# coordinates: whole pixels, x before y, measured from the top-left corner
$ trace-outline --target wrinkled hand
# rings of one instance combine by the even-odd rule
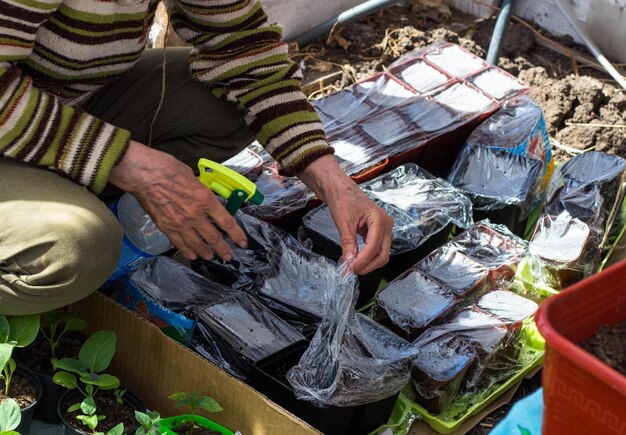
[[[193,259],[200,257],[209,261],[216,254],[226,261],[230,261],[233,255],[232,251],[216,227],[209,221],[208,217],[232,239],[239,246],[246,247],[247,241],[245,234],[233,217],[229,214],[210,189],[206,188],[194,175],[190,168],[170,155],[150,148],[132,140],[120,163],[112,169],[109,182],[135,196],[144,209],[151,217],[159,229],[165,233],[172,243],[186,258]]]
[[[326,202],[340,234],[343,260],[350,264],[354,272],[361,275],[366,274],[385,265],[389,259],[393,221],[391,217],[362,191],[358,187],[341,169],[332,156],[324,156],[310,164],[298,177],[314,191],[318,197]],[[363,248],[359,253],[357,234],[361,235],[365,241]]]

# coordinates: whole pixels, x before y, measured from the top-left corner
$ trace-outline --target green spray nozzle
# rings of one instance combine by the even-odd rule
[[[242,175],[223,165],[207,159],[199,159],[198,166],[200,174],[198,178],[202,183],[218,195],[227,199],[226,209],[231,215],[235,215],[243,203],[247,201],[253,204],[259,205],[263,202],[264,198],[263,194],[258,191],[254,183]]]

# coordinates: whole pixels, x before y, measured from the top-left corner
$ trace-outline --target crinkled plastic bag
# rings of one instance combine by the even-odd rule
[[[405,164],[394,170],[360,186],[362,190],[383,208],[394,220],[394,227],[392,235],[391,256],[418,248],[430,238],[452,224],[465,229],[472,225],[471,202],[465,195],[444,180],[435,177],[415,164]],[[299,239],[308,243],[307,239],[313,237],[312,243],[316,251],[330,258],[337,259],[341,256],[341,247],[339,233],[330,215],[330,211],[325,204],[304,215],[302,228],[298,234]],[[359,236],[360,248],[364,244],[363,239]]]
[[[446,412],[450,405],[462,399],[465,394],[481,394],[492,386],[507,379],[521,368],[525,362],[519,358],[524,340],[525,329],[537,309],[537,304],[509,291],[497,289],[487,293],[473,303],[462,308],[451,317],[426,331],[412,343],[420,352],[419,357],[413,360],[412,371],[412,384],[418,396],[417,401],[431,412],[438,413]]]
[[[484,122],[474,131],[461,151],[448,176],[448,181],[472,197],[475,208],[479,210],[493,210],[512,205],[520,208],[520,220],[526,218],[530,212],[540,201],[543,183],[552,172],[551,152],[548,135],[541,107],[526,96],[520,96],[506,102],[502,108]]]
[[[493,224],[487,220],[483,220],[474,224],[471,228],[456,237],[445,246],[447,246],[466,255],[489,269],[490,273],[490,280],[493,286],[502,285],[506,282],[510,282],[514,276],[518,266],[528,251],[528,243],[512,233],[504,225]]]
[[[241,377],[248,376],[253,363],[305,338],[300,333],[278,317],[247,293],[241,292],[235,292],[229,297],[212,304],[195,307],[193,310],[198,322],[197,328],[202,338],[195,339],[197,350],[206,357],[226,369]]]
[[[227,285],[250,292],[259,298],[267,306],[301,330],[319,322],[325,311],[325,304],[328,300],[327,292],[330,287],[327,280],[337,280],[339,273],[335,264],[323,257],[308,250],[293,237],[272,225],[242,213],[237,215],[237,221],[248,237],[248,248],[244,249],[227,240],[234,254],[231,262],[226,263],[219,259],[208,261],[199,260],[194,262],[193,267],[203,275]]]
[[[287,377],[298,399],[307,400],[319,406],[353,406],[378,401],[398,393],[409,380],[409,360],[418,353],[408,343],[361,314],[355,314],[355,310],[357,277],[348,273],[345,265],[340,267],[341,274],[327,280],[328,287],[326,308],[324,318],[308,349],[301,358],[298,364],[289,371]]]
[[[623,184],[626,173],[626,161],[620,157],[599,152],[588,152],[575,157],[558,168],[551,179],[546,192],[547,202],[542,215],[539,219],[529,246],[529,254],[526,260],[527,274],[521,277],[529,288],[545,288],[560,290],[593,274],[598,268],[603,248],[607,240],[623,200]]]
[[[187,267],[167,257],[158,256],[145,263],[130,276],[130,282],[140,288],[165,308],[178,312],[185,310],[190,306],[215,302],[229,295],[232,289],[215,282],[208,280]]]

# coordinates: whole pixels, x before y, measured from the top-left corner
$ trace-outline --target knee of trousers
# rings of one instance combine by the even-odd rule
[[[101,286],[111,274],[119,259],[121,245],[122,231],[121,227],[111,212],[103,204],[89,209],[68,205],[39,216],[36,220],[31,236],[26,239],[6,266],[0,266],[1,281],[7,282],[13,294],[6,302],[15,304],[14,312],[5,314],[25,314],[29,311],[34,312],[46,311],[66,305],[86,297]]]

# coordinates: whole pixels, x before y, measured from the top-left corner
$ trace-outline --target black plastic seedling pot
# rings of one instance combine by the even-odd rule
[[[308,342],[303,341],[295,344],[259,361],[255,365],[256,377],[255,388],[274,402],[301,418],[326,435],[342,435],[347,433],[356,407],[332,407],[320,408],[308,402],[296,398],[292,388],[286,377],[288,371],[297,364],[308,346]]]
[[[80,403],[84,398],[81,392],[74,390],[67,390],[60,398],[56,407],[56,412],[58,413],[59,419],[63,427],[63,435],[88,435],[91,433],[82,430],[71,423],[65,418],[65,412],[68,408],[70,406],[76,403]],[[125,403],[137,411],[146,413],[146,408],[138,397],[128,389],[122,397]],[[125,428],[125,433],[134,433],[134,428]],[[102,394],[107,393],[106,391],[99,393]],[[21,432],[25,434],[29,432]],[[86,430],[88,428],[84,426]]]
[[[16,429],[17,432],[23,434],[29,434],[35,411],[41,400],[43,392],[43,387],[38,377],[33,373],[31,371],[21,367],[17,367],[15,374],[22,378],[30,380],[35,387],[38,393],[36,399],[31,404],[24,408],[21,408],[21,419],[20,423]]]
[[[37,377],[42,386],[42,393],[41,397],[38,401],[38,405],[35,409],[33,418],[48,423],[60,423],[59,417],[56,408],[58,400],[67,390],[66,388],[56,384],[52,380],[52,376],[45,374],[33,369],[30,365],[26,364],[28,356],[24,353],[29,348],[18,348],[15,352],[15,359],[18,365],[24,368]],[[68,343],[69,340],[76,340],[81,344],[86,340],[83,336],[77,333],[70,332],[63,335],[60,343]],[[34,344],[40,340],[44,340],[41,334]],[[57,356],[59,358],[64,357],[63,355]]]

